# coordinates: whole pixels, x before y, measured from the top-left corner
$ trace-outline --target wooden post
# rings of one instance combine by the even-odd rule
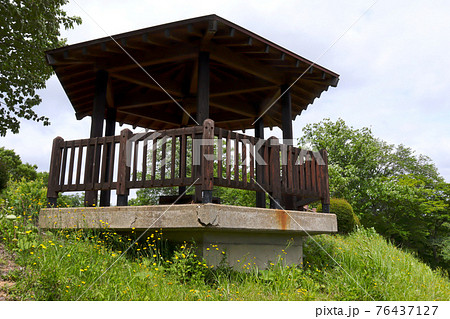
[[[257,138],[264,139],[264,122],[262,117],[255,122],[255,137]],[[266,197],[264,192],[262,191],[257,191],[256,194],[256,207],[266,208]],[[256,162],[256,180],[260,186],[264,185],[264,168]],[[263,149],[258,149],[260,150],[257,150],[261,158],[263,157]]]
[[[322,165],[322,173],[323,183],[322,188],[323,196],[321,201],[322,203],[322,212],[325,213],[330,213],[330,199],[329,186],[328,165],[327,152],[324,148],[320,153],[323,159],[325,165]]]
[[[280,101],[282,109],[282,122],[283,144],[287,146],[282,147],[283,156],[286,160],[287,150],[289,145],[293,145],[292,141],[293,137],[292,120],[292,111],[291,94],[288,85],[282,85],[280,88],[282,93],[285,92]],[[282,206],[286,209],[296,209],[295,204],[296,200],[294,196],[283,194],[282,197]],[[287,182],[288,178],[286,175],[288,171],[286,166],[284,166],[283,173],[283,181]],[[283,189],[286,190],[287,189],[287,185],[283,185]],[[288,163],[282,163],[286,165]]]
[[[270,207],[274,209],[280,209],[281,191],[280,168],[280,148],[279,141],[276,137],[272,137],[269,139],[270,145],[270,156],[269,173],[270,189],[273,200],[271,200]]]
[[[282,85],[281,88],[281,93],[285,92],[285,94],[281,97],[280,101],[282,109],[282,125],[283,139],[283,143],[287,145],[286,140],[292,140],[293,138],[292,121],[292,111],[291,94],[288,85]],[[290,146],[293,143],[289,143]]]
[[[127,164],[127,156],[131,156],[131,154],[127,154],[127,141],[132,137],[133,133],[128,129],[121,130],[120,140],[119,157],[118,167],[117,192],[117,206],[128,206],[128,200],[129,190],[126,185],[130,178],[130,174],[131,168]]]
[[[179,159],[179,176],[182,181],[184,181],[185,176],[186,172],[186,150],[184,147],[183,141],[187,138],[183,135],[179,137],[179,146],[180,144],[179,156],[178,161]],[[186,186],[179,186],[178,189],[178,195],[182,195],[186,190]]]
[[[204,142],[208,144],[204,144],[201,148],[201,165],[202,175],[201,173],[202,181],[202,203],[211,203],[212,201],[213,182],[214,174],[214,146],[212,143],[214,143],[214,120],[208,119],[203,122],[203,134],[202,138]]]
[[[48,199],[47,206],[49,208],[57,206],[57,201],[58,193],[57,189],[59,184],[60,179],[62,148],[64,145],[64,139],[58,136],[53,141],[51,158],[49,174],[48,182],[47,201]]]
[[[107,102],[107,93],[108,73],[103,70],[99,70],[96,74],[95,89],[93,107],[93,112],[91,118],[91,129],[90,136],[91,138],[102,137],[105,113],[105,109]],[[95,146],[89,146],[88,144],[86,160],[85,183],[90,183],[97,176],[93,176],[94,166],[100,164],[100,151],[95,152]],[[92,206],[96,204],[97,200],[97,191],[91,190],[85,192],[85,206]],[[94,157],[94,153],[98,153],[95,159]]]
[[[199,52],[198,63],[198,73],[197,96],[197,109],[196,120],[201,126],[205,120],[209,118],[210,79],[210,61],[209,52],[205,52],[201,51],[203,52]]]
[[[200,51],[198,59],[198,72],[197,95],[197,108],[196,119],[201,126],[205,120],[209,118],[209,105],[210,83],[210,56],[209,52]],[[195,199],[197,203],[203,201],[202,196],[202,185],[195,185]],[[201,170],[201,166],[198,166],[196,172],[195,176],[201,176],[202,172]],[[201,137],[201,135],[196,135],[196,139]]]
[[[115,129],[117,109],[113,108],[107,108],[106,119],[105,136],[115,136]],[[112,177],[113,176],[109,176],[110,169],[111,155],[112,149],[115,145],[113,141],[112,143],[106,145],[106,159],[105,176],[105,180],[101,182],[109,182]],[[100,193],[100,206],[107,207],[105,206],[110,206],[110,202],[111,190],[102,190]]]

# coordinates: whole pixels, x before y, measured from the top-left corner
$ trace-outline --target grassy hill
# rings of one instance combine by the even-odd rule
[[[107,230],[100,232],[80,231],[38,232],[31,220],[2,216],[0,220],[0,240],[9,251],[15,252],[16,263],[22,267],[8,274],[5,279],[16,282],[8,291],[9,297],[18,300],[321,300],[450,300],[450,283],[446,274],[434,271],[412,255],[395,247],[372,230],[361,229],[347,236],[320,235],[308,240],[305,246],[305,261],[303,267],[284,267],[275,261],[270,270],[259,270],[248,264],[242,266],[243,272],[234,271],[224,266],[212,268],[196,258],[193,248],[187,244],[176,247],[169,247],[164,240],[164,234],[159,231],[148,233],[130,249],[126,250],[137,234],[126,237]]]

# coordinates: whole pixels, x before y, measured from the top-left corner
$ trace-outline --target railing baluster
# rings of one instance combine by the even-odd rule
[[[162,151],[161,164],[161,181],[164,182],[166,173],[166,167],[167,163],[166,158],[166,152],[167,136],[165,136],[161,139],[162,143],[161,149]]]
[[[231,183],[231,141],[231,131],[228,131],[227,137],[226,148],[226,173],[227,185],[230,185]]]
[[[311,156],[310,151],[308,151],[305,159],[305,181],[306,179],[305,186],[305,190],[307,191],[311,191],[311,162],[310,158]]]
[[[244,187],[247,187],[247,167],[246,162],[247,158],[246,149],[246,145],[245,141],[242,141],[242,179]]]
[[[299,151],[301,151],[297,148],[294,148],[293,168],[293,192],[295,193],[299,193],[300,188],[299,185],[299,180],[300,166],[298,165],[299,163]]]
[[[316,176],[317,182],[316,191],[320,198],[322,195],[322,186],[323,182],[322,175],[322,168],[320,164],[319,158],[316,158],[316,172],[317,178]],[[321,157],[320,151],[314,154],[316,154]]]
[[[154,138],[152,141],[152,167],[151,180],[152,184],[155,183],[156,174],[157,156],[157,148],[158,138]]]
[[[176,145],[176,139],[175,135],[172,135],[171,138],[172,143],[171,148],[171,173],[170,171],[171,179],[171,184],[172,186],[175,178],[175,171]]]
[[[137,181],[137,168],[139,145],[139,140],[135,140],[137,141],[134,141],[134,146],[133,169],[133,175],[132,179],[134,183],[135,182]]]
[[[236,138],[235,139],[234,166],[234,185],[237,186],[239,181],[239,142],[239,138],[238,134],[235,134]]]
[[[180,151],[181,155],[180,164],[180,173],[181,183],[184,184],[185,184],[186,178],[186,156],[187,140],[187,136],[184,134],[182,134],[181,137],[181,141],[180,146],[181,150]]]
[[[68,185],[71,186],[73,183],[73,172],[74,168],[75,150],[75,141],[70,141],[71,154],[69,162],[69,170],[68,181]],[[70,187],[68,188],[70,189]]]
[[[222,129],[219,128],[218,135],[218,143],[217,150],[218,166],[217,171],[218,179],[221,180],[223,179],[222,172],[223,169],[222,164],[222,158],[223,154],[222,145]]]
[[[287,148],[287,181],[286,190],[289,191],[287,192],[292,194],[294,189],[293,184],[293,173],[294,175],[292,156],[293,158],[292,152],[293,154],[293,148],[290,144]]]
[[[64,147],[62,153],[62,163],[61,170],[60,181],[59,183],[64,190],[65,187],[65,175],[66,169],[67,159],[68,145],[67,147],[68,142],[65,142]]]
[[[194,155],[194,149],[195,133],[192,133],[191,138],[191,152],[192,156],[191,161],[191,177],[194,182],[197,177],[195,175]]]
[[[96,182],[97,184],[99,174],[100,158],[100,151],[101,151],[98,144],[98,139],[100,138],[96,137],[98,138],[94,138],[94,163],[93,172],[91,178],[90,185],[90,189],[94,189]]]
[[[250,174],[249,181],[250,185],[254,186],[254,181],[255,177],[254,170],[255,163],[254,162],[255,143],[255,139],[256,138],[252,137],[250,139],[249,151],[250,155]]]
[[[116,141],[116,137],[114,137],[111,143],[111,152],[109,160],[110,161],[109,168],[108,166],[109,170],[108,177],[109,175],[109,181],[108,179],[110,189],[112,189],[112,186],[114,174],[114,167],[115,157]]]
[[[264,167],[264,183],[262,186],[266,189],[264,190],[268,190],[270,186],[269,170],[270,162],[269,154],[270,144],[269,145],[270,141],[268,139],[264,144],[264,153],[263,151],[264,160],[266,164]]]
[[[299,185],[300,191],[302,191],[306,189],[306,181],[305,177],[306,173],[306,159],[304,153],[305,152],[300,152],[299,157],[299,174]]]
[[[142,168],[142,177],[141,179],[142,183],[142,187],[144,187],[144,184],[146,180],[147,170],[147,165],[148,147],[148,141],[149,140],[145,139],[143,141],[143,149]]]
[[[82,167],[83,159],[83,149],[84,147],[81,141],[79,141],[79,148],[77,164],[76,183],[76,185],[77,191],[80,187],[80,183]]]
[[[106,178],[107,170],[107,163],[108,151],[108,147],[107,138],[105,138],[103,142],[104,143],[101,143],[102,150],[102,154],[100,180],[101,186],[103,189],[103,185],[107,182],[107,176]]]

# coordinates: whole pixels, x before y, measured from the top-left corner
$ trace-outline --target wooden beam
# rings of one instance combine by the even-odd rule
[[[223,97],[219,99],[211,99],[210,102],[211,106],[230,112],[248,117],[252,117],[252,118],[257,116],[257,111],[252,105],[247,102],[234,99],[230,97]]]
[[[200,50],[202,51],[206,49],[205,46],[207,46],[212,38],[216,33],[218,29],[217,20],[210,20],[208,23],[208,28],[205,33],[201,41]]]
[[[177,121],[177,117],[176,117],[172,115],[166,115],[162,112],[158,113],[158,116],[151,115],[144,112],[140,112],[124,110],[118,110],[120,114],[121,113],[138,117],[145,118],[145,119],[159,122],[176,126],[180,126],[180,121]]]
[[[149,77],[142,72],[144,76],[137,76],[125,75],[121,73],[111,73],[110,76],[127,82],[133,83],[138,85],[156,90],[163,92],[163,90]],[[167,83],[159,83],[169,94],[181,97],[183,95],[179,88],[174,87],[174,86]]]
[[[233,82],[235,83],[229,83],[228,85],[224,85],[220,87],[220,91],[211,92],[210,95],[212,97],[217,97],[231,95],[248,93],[260,91],[272,90],[278,87],[279,86],[273,85],[262,85],[250,87],[245,88],[244,83],[237,83]]]
[[[284,79],[282,75],[274,69],[268,65],[261,64],[253,59],[249,58],[242,54],[236,53],[229,49],[225,47],[220,46],[210,43],[209,46],[209,51],[212,59],[219,62],[236,69],[253,75],[272,83],[280,85],[284,83]]]
[[[108,71],[111,73],[117,72],[121,72],[126,70],[138,68],[140,64],[142,67],[176,61],[178,62],[182,60],[195,58],[198,54],[198,46],[184,44],[182,45],[172,46],[169,48],[160,48],[157,50],[149,50],[143,53],[130,53],[139,64],[138,65],[128,57],[124,60],[123,56],[120,60],[112,61],[109,64]]]
[[[224,125],[228,124],[232,124],[244,122],[248,122],[250,125],[252,121],[253,123],[254,118],[240,118],[242,119],[225,120],[221,120],[215,121],[216,125],[218,123]]]
[[[120,110],[123,110],[136,108],[140,108],[154,106],[165,104],[174,103],[172,99],[166,99],[164,100],[160,100],[154,101],[148,100],[150,101],[140,101],[142,102],[136,101],[130,101],[129,103],[115,106]],[[180,103],[183,99],[181,98],[177,98],[176,101]],[[125,98],[124,101],[126,101]]]

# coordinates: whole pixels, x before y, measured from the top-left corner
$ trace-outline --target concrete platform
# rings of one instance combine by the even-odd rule
[[[42,209],[39,215],[39,227],[43,229],[102,229],[106,228],[117,231],[129,231],[133,228],[137,231],[143,231],[147,229],[162,229],[165,239],[177,242],[189,241],[194,240],[199,248],[199,253],[212,265],[218,265],[223,258],[222,250],[226,252],[228,264],[236,268],[242,268],[244,263],[254,264],[261,268],[266,268],[270,263],[274,263],[281,258],[285,264],[300,264],[303,258],[302,247],[303,239],[308,234],[333,233],[337,231],[337,222],[335,214],[329,214],[256,208],[215,204],[188,204],[171,206],[167,205],[145,206],[73,208],[62,208]]]

